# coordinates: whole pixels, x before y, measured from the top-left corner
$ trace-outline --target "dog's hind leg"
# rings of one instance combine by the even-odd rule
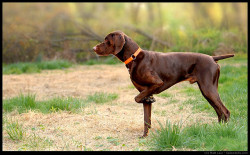
[[[209,71],[203,73],[198,79],[198,84],[203,96],[206,98],[206,99],[215,110],[218,116],[218,121],[221,122],[222,120],[226,122],[229,120],[230,114],[229,110],[225,107],[220,98],[218,92],[218,86],[219,72],[219,68],[213,72],[209,72]],[[212,74],[214,75],[211,75]]]

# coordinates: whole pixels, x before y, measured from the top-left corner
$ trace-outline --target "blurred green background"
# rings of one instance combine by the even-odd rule
[[[180,51],[197,52],[212,55],[217,55],[229,53],[247,53],[247,3],[3,3],[3,37],[2,42],[3,46],[2,55],[2,59],[3,63],[28,62],[37,62],[45,60],[65,59],[74,62],[83,62],[92,59],[100,59],[92,50],[92,47],[103,40],[106,35],[111,32],[116,30],[120,30],[124,32],[139,44],[142,49],[153,50],[163,52],[176,52]]]

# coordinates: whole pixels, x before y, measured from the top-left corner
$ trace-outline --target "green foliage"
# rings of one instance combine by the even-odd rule
[[[157,95],[157,96],[165,98],[173,97],[172,96],[170,93],[167,92],[163,92]]]
[[[58,69],[62,69],[71,67],[73,65],[71,62],[64,60],[52,60],[54,61],[50,61],[34,62],[24,62],[16,63],[5,65],[3,65],[3,74],[14,74],[31,73],[40,73],[42,69],[43,70],[47,69],[49,70]]]
[[[34,3],[3,3],[3,45],[2,54],[4,63],[39,61],[43,58],[50,59],[57,57],[78,62],[85,61],[96,57],[93,52],[86,52],[103,39],[110,31],[119,30],[123,31],[140,45],[144,49],[151,49],[165,52],[174,51],[188,51],[205,53],[211,55],[216,48],[222,43],[227,47],[234,48],[236,52],[247,52],[247,3],[62,3],[58,4],[46,3],[32,4]],[[163,41],[171,43],[171,47],[162,46],[160,43],[152,44],[152,40],[145,36],[153,36]],[[128,26],[136,27],[141,30],[145,34],[139,33],[126,27]]]
[[[18,121],[6,120],[5,121],[6,125],[5,129],[7,133],[8,134],[10,139],[14,141],[19,141],[23,139],[26,134],[26,133],[21,124],[18,123]]]
[[[110,56],[107,58],[92,59],[91,59],[84,62],[81,64],[88,65],[94,65],[103,64],[112,65],[121,63],[121,61],[115,57]]]
[[[181,129],[181,124],[171,124],[170,121],[167,121],[164,127],[160,122],[158,122],[160,126],[160,130],[156,130],[158,131],[152,133],[152,140],[150,144],[152,144],[154,148],[152,149],[154,150],[158,150],[162,151],[164,150],[169,151],[173,149],[173,147],[178,147],[181,145],[182,141],[181,136],[182,136]]]
[[[171,35],[169,41],[174,43],[174,45],[168,49],[166,49],[167,53],[169,51],[178,52],[182,51],[183,52],[193,52],[202,53],[210,55],[215,55],[214,51],[219,48],[220,44],[226,45],[222,48],[226,53],[233,53],[230,51],[226,51],[228,49],[224,47],[232,47],[237,52],[242,52],[246,53],[247,51],[246,45],[242,46],[242,43],[246,41],[243,40],[239,41],[241,39],[237,38],[233,38],[234,34],[230,34],[228,37],[224,37],[229,33],[227,31],[223,30],[203,28],[204,29],[192,30],[186,30],[181,33],[183,36],[178,35],[178,31],[172,30]]]
[[[40,137],[40,136],[33,132],[33,134],[27,137],[26,141],[27,141],[26,143],[22,145],[23,146],[18,149],[20,151],[33,150],[37,151],[38,150],[45,150],[47,148],[51,147],[54,141],[49,139],[49,138]]]
[[[52,112],[56,112],[61,110],[64,111],[68,111],[77,112],[77,110],[78,110],[85,107],[88,104],[83,100],[79,99],[70,97],[63,99],[65,98],[61,98],[58,97],[54,98],[53,98],[47,101],[41,101],[37,108],[38,109],[42,112],[45,113]]]
[[[3,112],[10,112],[16,110],[20,113],[24,113],[29,111],[30,110],[37,110],[43,113],[48,113],[60,111],[66,111],[77,112],[88,105],[88,103],[93,102],[97,104],[101,104],[105,103],[110,102],[118,98],[118,94],[112,93],[111,94],[102,92],[97,92],[92,95],[88,95],[86,99],[81,99],[70,97],[65,98],[57,97],[48,100],[42,101],[36,101],[35,99],[35,95],[29,94],[25,95],[21,94],[19,96],[8,99],[3,100]]]
[[[36,95],[28,94],[26,96],[22,94],[21,93],[18,97],[14,97],[6,100],[3,100],[3,111],[6,112],[10,112],[17,109],[19,112],[20,113],[21,113],[25,112],[30,109],[34,109],[36,107],[35,96]]]
[[[203,124],[199,124],[193,125],[184,129],[183,128],[183,133],[186,137],[184,138],[188,141],[183,145],[188,148],[192,148],[196,150],[204,150],[209,151],[207,150],[224,151],[246,151],[247,147],[247,140],[243,137],[247,135],[246,130],[246,126],[237,126],[240,125],[236,122],[231,122],[227,124],[223,123],[217,124],[219,123],[215,123],[211,125]]]
[[[68,68],[72,66],[72,63],[68,61],[64,60],[54,60],[52,61],[45,61],[40,63],[36,63],[38,68],[42,70],[46,69],[50,70],[57,69],[61,69]]]
[[[120,143],[118,138],[108,137],[106,138],[108,142],[116,146],[118,146]]]
[[[43,113],[55,112],[61,110],[76,112],[80,109],[85,107],[87,104],[87,102],[83,100],[75,98],[70,97],[66,98],[60,98],[58,97],[43,101],[36,101],[35,99],[35,95],[28,94],[26,95],[21,94],[17,97],[15,97],[8,99],[3,100],[3,112],[10,112],[16,110],[20,113],[24,113],[29,111],[30,110],[38,110]]]
[[[36,66],[31,63],[16,63],[12,64],[3,66],[3,74],[15,74],[30,73],[39,73],[40,71],[40,69]]]
[[[244,126],[234,121],[229,123],[225,123],[203,124],[196,124],[188,126],[182,128],[180,124],[172,124],[168,121],[164,127],[160,123],[161,129],[154,132],[152,132],[150,136],[151,138],[147,144],[153,150],[161,151],[165,150],[170,151],[174,149],[178,149],[187,148],[200,151],[247,151],[247,127],[245,124]]]
[[[112,101],[118,98],[118,94],[112,93],[110,94],[102,92],[99,92],[95,93],[92,95],[90,95],[87,97],[87,101],[90,102],[94,102],[98,104],[101,104]]]

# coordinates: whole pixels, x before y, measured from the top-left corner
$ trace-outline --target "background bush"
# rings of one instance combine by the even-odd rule
[[[160,52],[179,51],[185,51],[205,53],[211,55],[247,51],[247,3],[3,3],[3,40],[2,59],[4,63],[48,60],[55,59],[64,59],[76,62],[81,62],[92,59],[99,59],[92,50],[92,47],[101,41],[110,32],[116,30],[122,30],[132,38],[144,49],[162,51]]]

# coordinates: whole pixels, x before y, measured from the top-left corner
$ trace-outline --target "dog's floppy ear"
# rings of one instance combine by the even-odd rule
[[[114,55],[118,54],[122,49],[125,43],[125,38],[123,33],[119,33],[114,35],[113,36],[114,44],[115,48],[114,51]]]

